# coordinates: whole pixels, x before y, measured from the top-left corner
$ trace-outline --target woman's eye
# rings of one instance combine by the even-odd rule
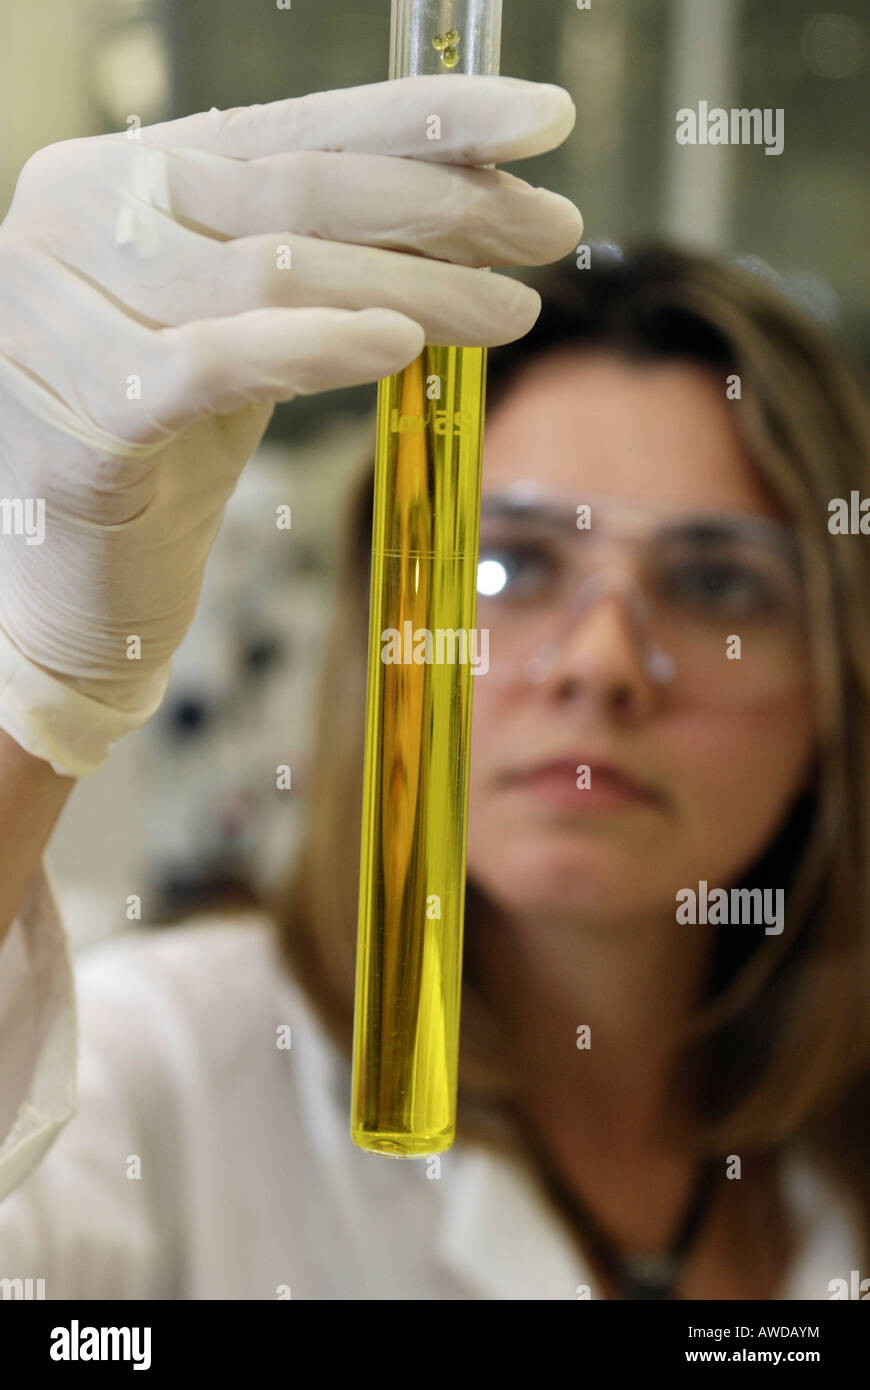
[[[665,590],[671,598],[685,605],[714,614],[745,615],[761,614],[777,607],[778,601],[776,587],[766,575],[742,562],[712,559],[681,563],[667,571],[664,581]]]
[[[554,558],[541,548],[525,545],[493,545],[481,542],[477,575],[477,592],[482,597],[520,598],[539,593],[553,577],[557,567]]]

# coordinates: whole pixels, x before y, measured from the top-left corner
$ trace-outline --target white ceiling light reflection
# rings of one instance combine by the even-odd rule
[[[486,596],[494,596],[503,589],[507,581],[507,571],[501,562],[494,560],[484,560],[479,563],[477,574],[477,590],[479,594]]]

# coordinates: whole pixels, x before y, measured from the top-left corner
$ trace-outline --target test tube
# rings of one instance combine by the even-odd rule
[[[353,1058],[351,1137],[364,1150],[399,1157],[425,1156],[450,1148],[455,1138],[464,913],[467,810],[486,368],[486,349],[433,344],[405,369],[378,383],[366,722]],[[502,0],[392,0],[390,77],[499,73]]]

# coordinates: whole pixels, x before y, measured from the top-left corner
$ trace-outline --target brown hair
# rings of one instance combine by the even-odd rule
[[[816,775],[745,882],[786,886],[789,931],[748,943],[720,931],[706,998],[686,1025],[685,1048],[672,1084],[691,1097],[694,1128],[685,1138],[689,1152],[773,1154],[799,1141],[848,1192],[863,1214],[865,1239],[870,1250],[870,986],[867,876],[870,793],[870,552],[862,536],[830,536],[828,502],[870,483],[870,410],[856,373],[821,329],[757,275],[705,256],[651,247],[623,256],[593,252],[594,268],[577,270],[572,261],[522,276],[542,295],[542,314],[528,336],[489,353],[487,403],[492,411],[523,367],[549,350],[570,346],[609,351],[638,360],[688,359],[741,378],[736,417],[745,445],[797,528],[809,589],[809,639],[816,680],[820,732]],[[363,760],[372,477],[370,460],[350,500],[337,609],[325,649],[306,829],[289,878],[270,902],[285,959],[342,1050],[351,1055]],[[504,1145],[514,1143],[507,1104],[512,1090],[510,1044],[487,1009],[473,970],[467,967],[463,987],[458,1135]],[[465,926],[467,944],[488,903],[472,881],[468,881]]]

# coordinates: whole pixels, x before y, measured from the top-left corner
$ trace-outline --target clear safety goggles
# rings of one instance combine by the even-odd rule
[[[809,681],[805,589],[794,529],[777,519],[736,512],[681,509],[672,503],[566,493],[525,480],[482,496],[481,530],[477,588],[477,627],[489,630],[489,678],[499,684],[546,682],[559,661],[569,638],[602,601],[618,601],[649,679],[681,701],[727,707],[771,703]]]

